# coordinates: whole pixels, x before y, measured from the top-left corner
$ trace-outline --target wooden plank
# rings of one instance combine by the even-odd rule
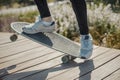
[[[60,65],[60,59],[60,58],[56,60],[58,61],[55,60],[54,62],[58,62]],[[23,75],[21,76],[23,77],[28,76],[26,75],[30,75],[30,72],[29,74]],[[26,70],[30,70],[35,68],[31,67],[33,68],[28,69]],[[40,67],[41,65],[40,63],[39,67],[37,66],[38,68],[42,68]],[[51,64],[49,62],[46,64]],[[54,64],[53,66],[57,64],[55,63]],[[20,76],[17,76],[17,78],[20,77]],[[23,70],[23,71],[27,71],[25,70],[27,69]],[[47,65],[48,69],[50,66],[48,67]],[[56,52],[56,54],[57,54],[57,53]],[[62,53],[62,55],[63,55],[63,54]],[[45,67],[44,68],[45,70]],[[36,70],[36,67],[35,69]],[[15,78],[15,75],[14,76]],[[13,78],[13,77],[12,76],[12,78]]]
[[[56,63],[54,63],[54,66],[55,64],[58,65],[58,66],[52,68],[45,71],[43,72],[38,71],[38,72],[35,73],[33,70],[34,73],[27,73],[26,76],[28,75],[31,75],[31,76],[23,78],[23,80],[32,80],[33,79],[33,80],[38,80],[38,79],[44,80],[57,75],[64,72],[64,71],[67,71],[75,67],[77,67],[79,64],[76,63],[72,63],[72,64],[71,63],[67,65],[61,65],[61,63],[59,61],[56,61]],[[36,68],[39,66],[39,69],[41,68],[41,65],[39,65]],[[51,62],[48,62],[48,64],[51,64]],[[46,76],[46,78],[42,76]],[[103,52],[101,52],[101,55]],[[106,49],[107,51],[108,49]],[[42,75],[41,77],[40,75]],[[95,57],[95,56],[92,56]],[[46,68],[43,68],[46,69]],[[98,55],[100,54],[100,53]],[[32,71],[32,70],[30,69]],[[34,75],[34,74],[36,74]],[[97,55],[96,55],[97,56]],[[82,61],[82,60],[81,60]],[[58,62],[58,63],[57,62]],[[59,64],[60,64],[60,65]],[[26,71],[25,71],[26,72]],[[39,72],[39,73],[38,72]],[[33,75],[32,75],[33,74]],[[46,75],[47,75],[47,76]],[[45,78],[45,79],[44,78]]]
[[[19,69],[20,69],[22,70],[20,70],[17,72],[15,72],[13,71],[16,71],[16,69],[9,72],[11,73],[12,72],[14,72],[15,73],[13,73],[7,76],[3,77],[3,80],[14,80],[12,79],[17,80],[24,77],[35,73],[45,71],[43,70],[49,69],[49,68],[57,65],[61,63],[60,61],[61,57],[63,54],[59,52],[55,52],[55,53],[50,54],[42,57],[38,59],[25,63],[18,65],[16,66],[18,67],[17,70]],[[27,68],[24,67],[29,67]],[[25,69],[23,69],[21,68],[23,68]]]
[[[40,51],[46,49],[46,47],[44,46],[38,46],[40,47],[36,47],[32,49],[22,52],[19,54],[14,55],[0,59],[0,64],[8,62],[12,60],[15,60],[21,57],[25,57],[31,55],[33,55],[34,52],[34,54],[38,54],[38,51],[40,54]],[[33,57],[34,57],[35,56],[33,56]]]
[[[119,55],[120,55],[120,51],[116,50],[111,50],[109,51],[105,53],[104,53],[101,55],[92,60],[85,62],[87,63],[82,63],[77,66],[73,68],[68,71],[66,71],[62,73],[61,73],[57,76],[53,76],[55,77],[48,79],[51,80],[73,80],[78,77],[84,75],[90,71],[91,71],[100,66],[104,64],[113,58]]]
[[[29,50],[33,48],[41,46],[41,45],[36,43],[29,40],[21,40],[21,41],[8,44],[0,46],[0,59],[6,57],[17,54],[20,54],[20,52],[25,52],[23,51]]]
[[[96,49],[93,51],[93,54],[91,58],[92,59],[100,55],[109,50],[110,50],[110,49],[102,47],[100,47]],[[52,77],[56,76],[60,74],[64,74],[64,72],[70,71],[68,70],[64,70],[62,71],[57,71],[57,73],[53,73],[47,77],[47,79],[54,78]],[[82,64],[78,59],[78,65],[76,62],[76,66],[75,64],[72,65],[75,65],[73,68],[79,66],[81,64]],[[98,51],[99,50],[101,51]],[[80,63],[80,64],[79,65],[79,63]],[[70,68],[71,68],[71,67],[70,66]]]
[[[9,49],[9,46],[13,46],[13,47],[17,45],[19,46],[20,45],[23,43],[27,42],[28,41],[32,42],[33,41],[26,39],[28,38],[18,41],[7,43],[9,44],[0,45],[0,50],[1,48],[6,49],[7,46]]]
[[[57,53],[49,52],[47,53],[50,55],[46,55],[42,57],[34,59],[35,60],[31,60],[20,64],[17,64],[17,67],[13,70],[9,71],[9,73],[14,73],[14,72],[22,70],[28,67],[36,66],[37,65],[44,62],[49,60],[57,56],[60,56],[61,54],[62,53],[55,54]],[[24,65],[24,66],[23,67],[23,65]]]
[[[91,72],[90,72],[84,76],[83,76],[78,79],[75,80],[101,80],[105,77],[113,72],[117,69],[120,68],[120,62],[119,64],[120,58],[120,56],[117,57],[111,61],[98,68]],[[119,73],[119,75],[120,75],[120,74]],[[119,80],[120,78],[118,79]],[[113,78],[113,80],[114,80],[114,79]]]
[[[3,61],[0,65],[0,68],[4,68],[10,66],[10,65],[14,65],[27,61],[34,59],[35,59],[44,55],[48,55],[45,53],[50,52],[54,52],[52,50],[45,47],[37,47],[39,48],[32,49],[30,50],[17,55],[11,56],[12,58],[11,60],[8,56],[8,60],[4,62]],[[3,60],[5,60],[4,58]]]
[[[11,42],[10,37],[13,33],[1,33],[0,31],[0,45],[6,44]],[[16,40],[20,40],[25,39],[25,38],[19,35],[18,34],[18,39]]]
[[[58,63],[60,61],[59,59]],[[55,60],[54,62],[56,62]],[[54,65],[55,65],[55,64],[54,63]],[[24,74],[24,76],[25,76],[25,75]]]
[[[71,68],[73,65],[69,64],[65,65],[66,64],[61,64],[61,60],[60,62],[61,57],[60,57],[58,58],[57,58],[48,62],[49,63],[45,63],[41,65],[39,65],[36,67],[34,68],[39,68],[37,67],[41,68],[37,70],[39,71],[34,72],[34,70],[31,71],[32,72],[33,71],[33,73],[28,73],[27,72],[28,76],[27,75],[23,77],[22,75],[21,78],[18,79],[23,80],[40,80],[38,79],[43,80],[47,80],[47,78],[50,74],[55,72],[55,73],[59,71],[63,71],[67,69],[67,70]],[[55,62],[56,64],[57,65],[54,64]],[[47,65],[49,66],[46,66]],[[41,71],[41,69],[42,69],[42,70]],[[47,72],[46,73],[46,71],[47,71]]]
[[[59,76],[59,72],[64,72],[69,70],[73,68],[74,67],[78,66],[79,65],[73,62],[69,62],[71,63],[66,64],[68,65],[64,64],[60,64],[62,63],[58,64],[56,62],[57,65],[56,66],[52,66],[50,69],[46,67],[45,66],[46,70],[44,68],[43,70],[45,71],[39,71],[32,73],[31,73],[32,74],[21,78],[19,79],[22,80],[40,80],[38,79],[43,80],[48,80],[50,77]],[[50,62],[47,63],[50,64],[52,63]],[[26,73],[29,74],[30,74],[30,73]],[[45,65],[45,64],[44,63],[44,65]],[[39,64],[39,66],[40,66],[40,65]],[[50,65],[50,66],[51,66],[52,65]],[[54,74],[56,75],[53,75]]]
[[[71,69],[76,67],[79,66],[80,64],[82,64],[83,61],[78,60],[77,63],[76,62],[75,63],[72,63],[72,66],[70,65],[67,66],[65,65],[64,69],[50,74],[47,78],[47,79],[53,78],[54,76],[59,76],[59,74],[64,74],[64,72],[66,72],[69,71]],[[111,49],[105,48],[104,47],[100,47],[94,50],[93,52],[93,54],[91,58],[92,59],[102,54],[107,51]],[[50,71],[43,72],[46,73]],[[39,75],[42,75],[43,73],[41,73]],[[98,52],[98,50],[102,50]],[[53,71],[54,71],[54,68],[53,68]],[[66,68],[68,68],[67,70]],[[50,70],[51,72],[52,70]],[[103,50],[103,49],[105,49]],[[97,54],[96,53],[97,53]],[[74,66],[73,66],[74,65]],[[56,67],[55,67],[56,68]]]
[[[120,69],[118,70],[107,77],[102,80],[120,80]]]
[[[0,37],[1,35],[0,39],[2,39],[8,37],[12,35],[11,33],[1,32],[0,33]]]

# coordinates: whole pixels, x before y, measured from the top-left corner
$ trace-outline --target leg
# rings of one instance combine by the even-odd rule
[[[45,22],[47,19],[47,21],[51,20],[51,16],[50,11],[48,7],[47,1],[45,0],[34,0],[36,4],[42,19],[45,19]]]
[[[74,12],[75,12],[78,23],[80,31],[80,34],[83,35],[87,35],[89,33],[87,21],[87,15],[86,4],[85,0],[69,0],[71,1]]]
[[[87,13],[86,4],[85,0],[69,0],[71,1],[74,12],[75,12],[78,23],[81,36],[80,40],[81,44],[80,53],[80,57],[84,59],[87,59],[91,57],[93,49],[92,41],[92,37],[89,35],[89,31],[87,21]]]

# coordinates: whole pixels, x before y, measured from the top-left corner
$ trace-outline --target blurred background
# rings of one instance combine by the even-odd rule
[[[87,4],[88,16],[88,20],[90,31],[90,32],[92,35],[94,40],[94,44],[100,46],[108,47],[111,48],[120,49],[120,0],[86,0]],[[39,13],[35,4],[33,0],[0,0],[0,32],[5,32],[10,33],[14,32],[10,27],[10,23],[12,22],[19,21],[34,22],[37,15],[38,17]],[[79,42],[79,34],[77,22],[74,14],[69,0],[47,0],[49,4],[50,7],[49,7],[53,17],[55,19],[57,26],[58,30],[57,32],[62,35],[68,38],[77,42]]]
[[[0,9],[13,7],[14,8],[26,6],[30,5],[34,5],[34,0],[0,0]],[[62,1],[64,0],[46,0],[49,2]]]

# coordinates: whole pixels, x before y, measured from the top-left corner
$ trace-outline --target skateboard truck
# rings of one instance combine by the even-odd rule
[[[68,63],[71,61],[73,61],[76,57],[70,55],[67,55],[63,56],[61,60],[62,60],[63,64]]]

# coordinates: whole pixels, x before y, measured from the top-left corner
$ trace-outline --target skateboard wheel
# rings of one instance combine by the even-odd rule
[[[69,62],[70,60],[69,55],[66,55],[62,57],[62,61],[64,64]]]
[[[10,40],[13,42],[17,40],[18,36],[16,34],[12,34],[14,35],[10,36]]]

